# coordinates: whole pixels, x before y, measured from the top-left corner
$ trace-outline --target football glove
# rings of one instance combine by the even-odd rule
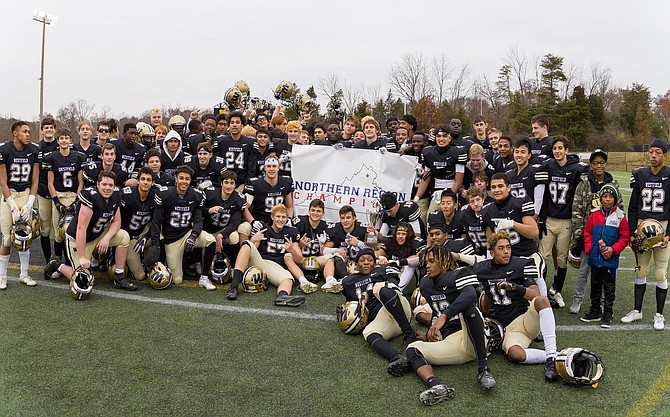
[[[148,238],[146,234],[139,237],[138,237],[137,241],[133,248],[133,251],[137,253],[143,253],[145,248]]]
[[[495,231],[496,233],[502,230],[508,230],[513,229],[514,225],[514,221],[510,219],[493,219],[496,223]]]
[[[278,160],[279,163],[282,164],[292,160],[292,155],[291,153],[287,153],[282,155],[281,155]]]
[[[212,186],[212,182],[210,180],[206,180],[202,182],[196,187],[200,190],[203,191],[208,188]]]
[[[341,143],[337,143],[332,146],[333,149],[344,149],[344,145]]]
[[[8,204],[10,208],[12,216],[13,222],[14,223],[18,222],[21,217],[21,211],[17,205],[13,198],[10,197],[5,200]]]
[[[547,229],[545,220],[541,219],[538,220],[539,238],[541,241],[542,237],[547,235]]]
[[[160,247],[157,245],[152,245],[148,250],[145,256],[144,257],[144,263],[143,261],[144,266],[148,267],[149,268],[151,267],[158,262],[160,255]]]
[[[496,289],[500,291],[500,290],[504,290],[506,292],[516,292],[518,287],[515,283],[507,281],[501,281],[497,283],[496,284]]]
[[[390,261],[386,264],[386,268],[385,273],[388,275],[400,275],[401,270],[400,269],[399,264],[398,266],[397,261]],[[391,263],[394,262],[393,264]]]
[[[20,217],[24,222],[28,222],[30,217],[32,214],[33,204],[35,200],[35,196],[31,195],[30,195],[27,202],[20,210]]]
[[[186,240],[184,246],[185,253],[186,252],[191,252],[193,251],[195,247],[196,237],[195,237],[192,235],[190,235]]]
[[[254,220],[252,223],[252,235],[258,232],[263,229],[263,224],[262,222],[258,220]]]

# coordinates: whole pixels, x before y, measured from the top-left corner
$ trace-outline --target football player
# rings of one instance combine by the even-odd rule
[[[302,261],[302,254],[298,244],[300,238],[295,228],[286,225],[288,218],[288,209],[282,204],[278,204],[271,209],[272,223],[266,224],[249,239],[242,242],[235,264],[232,278],[232,282],[227,294],[228,300],[235,300],[238,296],[238,287],[243,277],[244,272],[250,264],[259,268],[267,275],[269,282],[277,287],[277,296],[273,303],[278,306],[298,307],[304,303],[305,298],[301,296],[290,296],[295,275],[303,275],[298,266]],[[316,291],[316,285],[308,282],[303,276],[304,281],[300,285],[306,293]]]
[[[0,210],[0,228],[2,232],[2,244],[0,248],[0,290],[7,288],[7,270],[11,246],[12,228],[21,221],[29,225],[32,223],[33,207],[37,192],[39,180],[39,165],[38,160],[39,148],[30,141],[31,132],[30,125],[24,121],[17,121],[10,126],[13,139],[0,145],[0,188],[3,196],[3,200]],[[36,282],[28,275],[28,268],[30,261],[30,248],[19,252],[20,266],[19,281],[29,286],[35,286]]]
[[[572,206],[576,188],[580,180],[581,174],[587,172],[588,166],[580,161],[577,155],[568,155],[569,141],[563,136],[555,136],[552,147],[554,158],[548,160],[545,164],[549,181],[545,190],[544,197],[545,203],[542,208],[538,223],[540,235],[539,250],[546,263],[554,248],[556,252],[554,263],[554,279],[549,296],[553,296],[559,308],[565,307],[565,302],[561,294],[567,273],[567,253],[569,249],[571,237],[572,215]]]
[[[367,233],[366,228],[356,221],[356,213],[350,205],[345,205],[340,208],[339,213],[340,221],[326,230],[327,240],[322,249],[323,255],[334,255],[333,258],[326,260],[324,267],[325,284],[321,287],[322,291],[332,293],[339,293],[342,289],[341,284],[336,278],[341,279],[349,273],[353,272],[353,262],[359,250],[368,246],[365,243]]]
[[[313,257],[322,270],[325,263],[332,255],[321,255],[323,247],[327,240],[327,232],[328,224],[322,220],[325,210],[325,206],[322,200],[318,199],[313,199],[310,203],[307,215],[296,216],[293,221],[293,225],[297,228],[300,238],[299,245],[302,251],[303,258],[308,258]]]
[[[338,125],[334,123],[327,126],[327,138],[323,139],[316,139],[314,142],[315,145],[327,146],[331,146],[341,148],[351,148],[353,145],[352,141],[343,139],[340,135],[340,129]]]
[[[421,212],[417,203],[410,201],[399,203],[395,194],[391,192],[384,192],[381,196],[379,201],[383,213],[381,217],[381,226],[379,230],[379,238],[383,238],[387,236],[393,227],[400,222],[407,222],[411,225],[416,237],[420,237],[425,236],[425,228],[420,218]],[[368,233],[374,231],[368,226]]]
[[[45,259],[50,259],[52,253],[50,240],[52,205],[47,184],[47,170],[41,169],[39,176],[39,182],[37,195],[40,223],[40,243]],[[56,122],[52,117],[46,116],[41,122],[42,140],[38,143],[39,148],[38,161],[40,165],[48,153],[58,149],[58,143],[55,136],[56,130]]]
[[[484,224],[482,216],[482,210],[486,196],[485,192],[474,186],[467,191],[466,197],[469,204],[461,210],[461,219],[466,234],[466,238],[474,248],[477,255],[485,256],[487,243],[486,234],[486,227]]]
[[[72,143],[70,130],[66,128],[60,128],[57,133],[58,150],[50,153],[43,159],[42,169],[48,172],[48,188],[52,203],[52,211],[53,229],[57,230],[60,219],[76,200],[77,194],[84,188],[83,171],[86,166],[86,155],[71,148]],[[59,233],[54,236],[54,251],[57,258],[62,259],[64,244]]]
[[[416,202],[420,209],[422,222],[426,224],[427,220],[428,210],[430,202],[430,197],[433,194],[432,183],[428,184],[423,197],[419,199],[415,199],[416,193],[418,191],[424,171],[422,160],[422,152],[428,143],[428,135],[423,132],[416,132],[412,138],[411,145],[405,148],[401,152],[402,155],[414,156],[418,157],[418,162],[415,168],[416,175],[413,184],[411,196],[413,202]]]
[[[273,207],[278,204],[283,204],[289,209],[289,218],[293,217],[293,201],[292,197],[293,189],[293,180],[289,177],[278,175],[279,167],[279,161],[274,155],[270,155],[265,160],[265,176],[260,178],[250,179],[244,188],[248,204],[244,214],[244,219],[254,226],[254,233],[260,230],[260,223],[267,223],[271,222],[270,214]]]
[[[249,179],[263,176],[265,160],[274,150],[274,146],[270,138],[270,134],[267,129],[257,129],[256,136],[256,140],[254,143],[253,148],[249,156],[248,169],[248,173],[247,177]]]
[[[440,201],[438,199],[443,190],[450,189],[456,194],[462,185],[465,166],[467,159],[467,151],[465,147],[452,144],[452,140],[448,128],[441,126],[436,129],[436,146],[425,147],[422,152],[422,159],[424,170],[421,181],[414,199],[415,202],[422,198],[430,183],[434,180],[434,193],[428,211],[429,213],[434,211],[437,207]]]
[[[497,146],[497,151],[495,155],[492,159],[492,164],[495,172],[506,172],[516,168],[516,163],[514,157],[512,145],[513,145],[512,140],[509,136],[500,136]]]
[[[380,125],[375,119],[370,116],[366,116],[363,121],[363,129],[364,139],[354,144],[353,148],[360,149],[370,149],[374,150],[382,148],[395,151],[396,149],[394,142],[388,142],[384,139],[379,137],[378,134],[380,131]]]
[[[154,129],[156,128],[163,123],[163,115],[161,110],[157,108],[155,108],[150,111],[150,124]]]
[[[205,201],[203,209],[204,222],[203,229],[215,236],[216,242],[216,253],[221,253],[224,244],[237,245],[240,241],[240,233],[247,237],[250,233],[250,228],[248,222],[241,228],[243,212],[247,205],[246,199],[235,190],[237,178],[236,174],[232,171],[225,170],[221,175],[220,188],[209,187],[204,190],[205,196]]]
[[[142,263],[142,256],[145,250],[151,243],[150,223],[151,223],[153,216],[155,200],[154,175],[152,170],[148,167],[142,167],[138,172],[138,186],[124,187],[120,205],[122,208],[121,213],[122,229],[128,232],[129,238],[129,250],[127,254],[127,264],[130,271],[136,280],[144,280],[146,276],[144,267]],[[149,267],[153,265],[146,265]]]
[[[247,120],[241,111],[234,111],[229,113],[227,117],[229,129],[228,133],[216,139],[217,145],[215,149],[219,156],[224,159],[228,170],[232,170],[237,174],[238,180],[238,186],[237,191],[242,192],[247,181],[247,176],[249,156],[253,147],[254,139],[241,135],[241,131]]]
[[[580,181],[576,188],[572,211],[572,232],[570,252],[580,259],[580,265],[576,280],[573,301],[569,312],[577,315],[580,311],[590,270],[588,263],[588,257],[584,251],[583,230],[589,215],[600,208],[599,192],[604,184],[611,184],[619,191],[619,182],[606,171],[607,163],[607,153],[597,148],[589,157],[590,171],[581,175]],[[617,206],[623,213],[623,199],[619,199]],[[616,269],[612,273],[616,275]]]
[[[137,142],[138,138],[136,125],[132,123],[126,123],[123,127],[123,139],[110,142],[116,147],[116,158],[115,162],[121,165],[129,175],[131,174],[140,168],[144,158],[144,154],[146,150],[144,146]],[[131,179],[127,185],[137,185],[137,181]]]
[[[458,239],[464,237],[465,230],[461,218],[461,213],[458,209],[458,201],[456,194],[450,189],[446,189],[441,192],[439,210],[430,213],[428,217],[428,227],[430,228],[433,223],[441,222],[446,225],[449,240],[450,239]]]
[[[157,143],[156,140],[156,135],[153,127],[148,124],[140,121],[137,125],[137,133],[140,143],[145,147],[145,151],[156,148]]]
[[[110,129],[107,121],[103,120],[98,122],[96,128],[97,136],[93,138],[93,142],[101,148],[108,142],[110,135]]]
[[[506,172],[510,182],[512,195],[519,198],[529,197],[534,204],[535,216],[536,221],[541,209],[548,176],[546,169],[542,164],[529,164],[532,155],[530,140],[525,138],[517,141],[513,152],[516,167]]]
[[[667,155],[668,147],[667,143],[659,139],[655,139],[649,144],[650,166],[634,170],[631,175],[630,185],[632,189],[628,210],[629,224],[631,235],[631,246],[635,246],[634,240],[637,235],[636,231],[640,222],[646,219],[658,220],[661,224],[664,231],[662,241],[648,252],[636,253],[637,266],[634,293],[634,309],[621,319],[623,323],[628,323],[641,320],[643,299],[646,288],[646,280],[652,256],[655,264],[656,296],[656,313],[654,319],[654,329],[661,331],[664,327],[664,320],[663,311],[666,299],[668,286],[667,279],[668,260],[670,253],[668,246],[670,239],[670,229],[667,224],[670,216],[670,168],[666,166],[665,159]]]
[[[555,319],[547,297],[540,295],[536,283],[539,274],[533,260],[529,258],[512,256],[511,235],[504,230],[493,234],[489,237],[488,246],[492,259],[481,261],[474,264],[474,270],[483,286],[482,310],[486,315],[493,306],[495,317],[505,329],[502,349],[511,361],[529,364],[545,363],[544,378],[549,382],[555,382],[558,378],[555,367],[556,347]],[[544,350],[529,348],[530,342],[542,332],[544,343]]]
[[[378,257],[380,265],[388,264],[389,260],[396,261],[409,258],[416,255],[419,247],[423,244],[423,240],[416,238],[412,226],[405,221],[401,221],[393,227],[391,235],[384,237],[380,246],[376,253]],[[407,264],[401,266],[398,262],[398,268],[402,267],[398,285],[402,292],[411,291],[415,285],[409,286],[414,276],[416,268]]]
[[[488,129],[488,136],[490,148],[486,150],[485,155],[486,159],[489,163],[493,164],[494,160],[499,156],[498,148],[500,139],[502,135],[502,133],[499,129],[495,128]],[[511,138],[510,143],[511,145]]]
[[[175,178],[175,171],[178,166],[188,164],[191,160],[191,156],[183,151],[182,146],[182,138],[175,130],[170,130],[162,142],[162,150],[160,156],[160,165],[163,171],[168,175]]]
[[[421,393],[420,400],[425,405],[434,405],[452,397],[454,393],[453,389],[441,383],[434,373],[432,365],[453,365],[466,363],[476,359],[478,368],[477,381],[484,389],[493,389],[496,384],[489,366],[484,334],[484,327],[482,315],[475,306],[477,299],[477,276],[469,266],[459,268],[448,249],[443,246],[430,246],[424,252],[423,261],[427,269],[427,275],[422,278],[419,285],[419,297],[424,297],[431,309],[433,319],[432,324],[422,340],[413,342],[407,347],[406,355],[410,365],[419,377],[428,385],[428,389]]]
[[[368,322],[362,333],[364,338],[373,350],[388,361],[387,371],[393,376],[401,376],[408,370],[409,364],[406,356],[402,353],[395,350],[389,341],[398,336],[403,335],[403,350],[408,345],[416,340],[415,332],[410,325],[411,310],[409,303],[397,286],[397,269],[385,266],[376,267],[376,258],[374,252],[371,248],[365,248],[357,252],[355,260],[358,272],[347,276],[342,281],[342,292],[346,300],[358,302],[361,313],[366,308]]]
[[[112,143],[108,143],[104,145],[102,152],[102,160],[88,163],[84,169],[83,176],[86,187],[93,187],[97,183],[97,179],[102,171],[114,173],[115,183],[117,187],[121,187],[125,186],[128,176],[126,170],[119,164],[114,162],[116,158],[116,149]]]
[[[191,162],[188,165],[193,169],[194,173],[191,186],[195,187],[206,188],[208,186],[218,187],[221,182],[221,175],[226,169],[224,161],[218,156],[213,158],[211,145],[206,142],[202,142],[197,145],[197,158],[192,158]],[[201,184],[206,184],[202,187]]]
[[[491,179],[491,189],[495,202],[483,209],[482,216],[486,229],[487,240],[493,234],[504,230],[509,234],[513,255],[530,257],[534,260],[540,276],[535,279],[541,295],[547,295],[546,284],[544,280],[545,266],[544,259],[540,256],[535,240],[539,234],[538,226],[534,218],[535,213],[533,208],[533,204],[528,197],[522,198],[514,197],[511,193],[511,188],[508,175],[496,172]]]
[[[495,173],[495,169],[493,167],[485,158],[485,151],[480,144],[476,143],[468,150],[468,161],[466,164],[462,185],[459,194],[460,199],[464,204],[463,205],[467,204],[466,197],[467,190],[474,184],[474,174],[478,172],[484,172],[488,178]]]
[[[298,142],[302,130],[302,126],[299,121],[293,120],[288,122],[286,129],[288,139],[279,139],[274,142],[274,149],[280,164],[279,171],[279,175],[290,176],[291,174],[291,163],[293,146]]]
[[[533,137],[530,138],[532,158],[531,159],[531,163],[542,163],[554,157],[553,153],[552,144],[554,138],[548,135],[549,126],[549,122],[547,117],[543,115],[535,115],[531,120],[531,125]]]
[[[226,134],[228,130],[228,124],[227,115],[221,113],[216,116],[216,124],[215,135],[218,137]],[[215,137],[213,144],[217,142]],[[214,147],[213,148],[216,150]]]
[[[155,149],[149,149],[145,154],[145,165],[150,168],[154,176],[154,186],[158,188],[163,187],[171,186],[175,185],[174,178],[161,170],[161,153],[158,149],[154,148]]]
[[[172,271],[174,284],[178,285],[182,283],[183,277],[182,259],[185,252],[190,253],[196,248],[205,248],[202,263],[202,270],[199,280],[199,286],[209,290],[215,290],[216,288],[209,279],[209,273],[215,253],[215,238],[210,234],[202,230],[203,226],[203,220],[202,209],[205,197],[200,191],[190,187],[193,171],[188,165],[180,165],[175,171],[176,187],[164,187],[156,192],[154,214],[151,230],[152,245],[156,248],[160,248],[160,238],[164,237],[167,267]],[[156,255],[149,258],[158,258]]]
[[[121,192],[115,189],[115,174],[111,171],[102,171],[99,175],[95,188],[86,188],[79,192],[77,209],[74,219],[69,225],[66,232],[66,255],[69,262],[69,266],[56,259],[49,261],[44,272],[45,276],[52,277],[59,272],[69,279],[73,279],[74,271],[80,266],[85,269],[91,269],[91,258],[95,249],[101,254],[106,254],[110,248],[115,247],[114,258],[115,262],[114,277],[114,287],[130,291],[138,290],[137,286],[126,279],[124,271],[129,242],[129,237],[127,232],[121,228],[121,217],[119,208],[121,201]]]
[[[78,125],[79,143],[74,145],[74,149],[79,152],[84,153],[87,157],[87,163],[96,162],[100,160],[102,152],[102,147],[95,143],[91,143],[92,129],[91,121],[85,120],[81,120]],[[95,179],[94,177],[93,183],[95,183]]]

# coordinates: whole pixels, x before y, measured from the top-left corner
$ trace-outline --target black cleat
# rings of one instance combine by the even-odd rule
[[[227,299],[230,300],[236,300],[238,296],[238,290],[237,286],[233,286],[231,285],[227,293]]]
[[[130,282],[124,277],[122,278],[115,278],[114,281],[114,287],[118,289],[123,289],[129,291],[134,291],[138,289],[138,288],[135,284]]]
[[[485,389],[491,389],[496,386],[496,382],[489,368],[484,368],[478,373],[477,377],[477,381],[480,386]]]
[[[46,266],[44,270],[44,279],[46,280],[55,279],[59,278],[61,274],[58,270],[58,268],[61,264],[60,260],[56,257],[52,257]]]
[[[404,355],[397,355],[397,358],[388,363],[387,370],[389,374],[396,377],[400,377],[404,375],[409,369],[409,363],[407,357]]]
[[[274,301],[275,306],[279,306],[298,307],[305,302],[305,298],[301,296],[279,295]]]
[[[548,358],[545,363],[545,370],[544,377],[545,375],[545,380],[549,382],[555,382],[558,378],[558,376],[556,370],[555,362],[555,358],[551,357],[553,358]]]

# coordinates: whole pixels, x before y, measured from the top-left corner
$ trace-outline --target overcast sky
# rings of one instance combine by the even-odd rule
[[[588,68],[593,62],[611,68],[614,85],[626,86],[636,82],[649,86],[653,96],[670,90],[670,47],[670,3],[666,0],[639,1],[593,0],[540,2],[534,1],[444,1],[349,1],[289,0],[285,1],[123,0],[106,1],[76,0],[2,0],[0,7],[0,115],[36,120],[39,112],[39,84],[41,25],[32,20],[32,9],[43,9],[59,18],[46,32],[45,111],[55,113],[58,107],[81,97],[96,105],[96,111],[107,105],[114,115],[138,115],[153,107],[171,104],[209,109],[221,100],[226,89],[239,79],[247,80],[253,95],[270,98],[272,90],[281,79],[289,79],[305,89],[330,72],[354,86],[379,84],[386,91],[388,70],[406,53],[420,53],[429,58],[446,52],[455,68],[469,62],[475,78],[485,74],[494,81],[507,51],[514,46],[530,55],[551,53],[565,58],[565,64]]]

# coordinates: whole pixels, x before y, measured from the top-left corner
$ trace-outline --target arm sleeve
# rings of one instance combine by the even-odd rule
[[[637,184],[636,183],[636,172],[631,173],[630,186],[632,190],[630,198],[628,210],[629,228],[629,233],[631,236],[634,234],[637,227],[638,217],[638,205],[640,196],[640,192]]]
[[[458,296],[454,302],[450,304],[444,312],[448,318],[452,318],[472,305],[477,301],[477,294],[474,286],[469,285],[462,288]]]
[[[224,236],[228,236],[237,229],[237,228],[241,222],[242,216],[242,211],[240,210],[236,210],[231,216],[227,225],[222,232]]]
[[[544,196],[545,184],[538,184],[535,186],[534,193],[534,207],[535,213],[539,215],[540,211],[542,207],[543,198]]]
[[[156,206],[154,209],[154,214],[153,219],[150,230],[151,236],[152,244],[159,247],[160,241],[160,236],[163,219],[164,215],[162,206]]]

